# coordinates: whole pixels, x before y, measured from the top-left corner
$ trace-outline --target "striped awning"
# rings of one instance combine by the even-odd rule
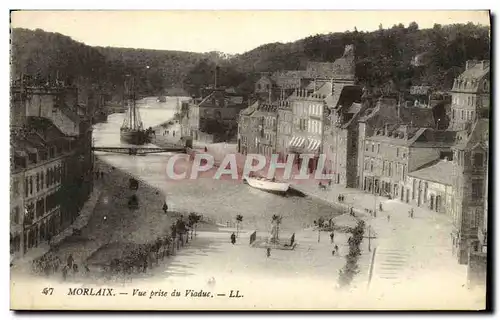
[[[294,137],[290,140],[289,145],[289,147],[296,148],[300,148],[304,146],[306,139],[301,137]]]
[[[313,139],[309,139],[307,149],[310,151],[316,152],[318,150],[321,143],[321,141],[319,140]]]

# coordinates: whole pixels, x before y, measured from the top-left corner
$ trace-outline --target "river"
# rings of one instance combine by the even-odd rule
[[[310,224],[320,216],[327,217],[332,216],[333,208],[321,202],[307,198],[292,196],[285,197],[265,192],[251,188],[240,181],[236,181],[204,179],[175,181],[167,180],[165,171],[167,159],[173,154],[150,154],[146,156],[134,156],[96,152],[98,157],[108,163],[127,172],[161,191],[165,194],[170,209],[180,211],[194,211],[214,219],[219,222],[234,221],[237,214],[241,214],[244,218],[244,228],[251,228],[264,231],[269,229],[272,215],[279,214],[283,215],[282,229],[292,231],[298,230]],[[168,96],[166,103],[157,103],[155,98],[145,98],[138,103],[144,127],[153,127],[172,118],[176,110],[177,98]],[[120,142],[119,130],[125,114],[111,114],[106,123],[99,123],[94,126],[94,146],[126,146]]]

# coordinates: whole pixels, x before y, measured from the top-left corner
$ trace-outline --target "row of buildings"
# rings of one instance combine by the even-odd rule
[[[183,102],[181,109],[181,134],[183,139],[200,141],[208,143],[213,143],[231,140],[236,137],[238,126],[238,119],[240,111],[246,108],[247,106],[243,95],[237,93],[234,88],[227,88],[219,86],[217,82],[219,68],[217,67],[215,71],[214,85],[210,87],[202,88],[200,97],[194,97],[189,101]]]
[[[44,85],[33,85],[22,79],[11,84],[10,115],[11,123],[10,154],[10,183],[11,187],[10,198],[10,252],[13,259],[19,258],[56,235],[75,220],[93,188],[92,124],[93,104],[91,100],[74,86],[67,86],[60,82],[48,83]]]
[[[343,56],[332,63],[309,63],[306,70],[286,71],[263,75],[255,84],[255,93],[260,97],[240,113],[238,132],[238,150],[242,153],[277,154],[284,160],[288,155],[305,153],[317,155],[308,164],[309,172],[315,172],[319,154],[326,154],[326,170],[334,176],[333,183],[350,188],[358,188],[370,193],[393,198],[452,217],[455,228],[450,241],[459,262],[464,265],[473,259],[485,261],[486,244],[487,191],[489,147],[488,143],[490,96],[490,61],[468,61],[463,72],[455,80],[450,92],[437,93],[424,86],[412,87],[410,91],[391,96],[375,96],[355,83],[354,47],[346,46]]]

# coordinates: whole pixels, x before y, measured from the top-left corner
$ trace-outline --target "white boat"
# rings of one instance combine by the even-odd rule
[[[273,181],[262,177],[250,177],[246,176],[244,179],[250,186],[259,189],[266,191],[273,192],[283,193],[287,191],[289,188],[289,183]]]

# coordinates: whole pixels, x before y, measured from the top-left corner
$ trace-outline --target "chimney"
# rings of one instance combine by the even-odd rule
[[[215,90],[218,86],[218,81],[219,71],[220,67],[218,66],[217,65],[215,69],[214,82],[214,88]]]

